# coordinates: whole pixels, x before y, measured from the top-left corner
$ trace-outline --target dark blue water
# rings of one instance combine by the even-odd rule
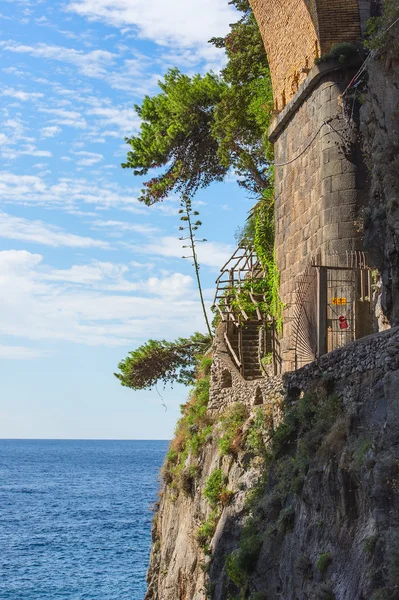
[[[156,500],[158,487],[157,476],[168,445],[166,441],[36,441],[0,440],[0,600],[142,600],[146,589],[145,574],[148,563],[152,514],[149,507]]]

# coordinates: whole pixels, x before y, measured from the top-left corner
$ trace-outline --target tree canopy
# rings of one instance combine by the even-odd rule
[[[126,358],[118,364],[119,373],[113,373],[120,381],[122,385],[135,390],[140,390],[153,387],[159,382],[166,384],[180,383],[186,385],[194,384],[195,378],[196,366],[199,357],[203,355],[210,346],[212,340],[210,336],[196,332],[189,338],[179,338],[175,341],[157,340],[149,340],[137,349],[130,352]]]
[[[239,184],[257,195],[268,187],[270,177],[269,166],[272,153],[266,137],[272,105],[272,91],[269,67],[258,27],[247,0],[233,0],[233,4],[243,13],[241,19],[231,26],[229,34],[223,38],[213,38],[210,42],[220,48],[224,48],[227,56],[227,64],[219,75],[211,72],[190,77],[182,73],[176,68],[170,69],[159,83],[161,94],[145,97],[141,105],[135,105],[135,109],[142,121],[139,134],[126,139],[131,148],[122,167],[133,169],[134,175],[145,176],[155,168],[155,174],[143,183],[144,187],[139,199],[148,205],[161,201],[173,192],[192,196],[199,189],[215,181],[222,181],[231,168],[239,176]]]

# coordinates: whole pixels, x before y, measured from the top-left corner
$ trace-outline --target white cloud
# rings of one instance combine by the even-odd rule
[[[32,221],[0,212],[0,235],[6,239],[21,240],[45,245],[54,247],[91,248],[95,247],[102,248],[108,248],[109,244],[103,241],[77,235],[66,232],[58,227],[50,225],[38,220]]]
[[[11,148],[3,148],[1,151],[2,157],[6,158],[14,160],[19,157],[17,156],[25,155],[37,157],[52,157],[52,152],[45,150],[39,150],[35,145],[31,144],[26,144],[16,148],[17,147]]]
[[[90,345],[105,345],[110,346],[127,345],[133,347],[148,337],[175,337],[189,334],[194,330],[203,329],[200,307],[195,295],[192,278],[179,273],[174,273],[161,277],[131,282],[126,266],[100,262],[87,265],[76,265],[64,270],[54,270],[44,264],[42,256],[23,251],[9,250],[0,253],[0,334],[9,336],[37,341],[44,340],[61,340]],[[147,297],[152,291],[157,297]],[[135,288],[138,295],[131,295]]]
[[[82,204],[89,204],[98,208],[106,208],[117,207],[137,213],[146,213],[145,209],[133,194],[131,188],[125,188],[108,180],[103,181],[99,179],[95,182],[82,178],[61,178],[53,185],[47,184],[44,178],[37,176],[19,175],[5,171],[0,172],[0,196],[3,202],[26,205],[38,205],[70,211],[81,210]]]
[[[115,62],[116,55],[104,50],[95,50],[85,53],[84,51],[41,43],[34,45],[25,45],[9,40],[0,42],[0,46],[6,50],[16,53],[24,53],[34,57],[48,59],[69,64],[77,68],[82,75],[95,78],[103,78],[106,73],[105,66],[110,66]]]
[[[197,253],[200,264],[219,269],[228,259],[232,254],[235,248],[232,245],[215,242],[206,242],[197,244]],[[174,237],[169,236],[165,236],[155,239],[151,243],[140,246],[140,251],[145,254],[155,255],[165,257],[174,257],[178,258],[190,255],[190,250],[182,248],[183,243]],[[139,247],[133,246],[138,251]]]
[[[13,143],[13,142],[6,134],[0,133],[0,145],[3,146],[8,145]]]
[[[11,97],[21,101],[30,101],[39,99],[44,97],[44,93],[30,92],[26,92],[21,90],[17,90],[12,88],[7,88],[1,91],[1,95]]]
[[[216,35],[220,36],[228,32],[228,24],[236,20],[236,13],[225,0],[171,0],[167,2],[163,0],[153,0],[149,2],[145,0],[72,0],[68,6],[69,10],[93,20],[100,20],[118,27],[131,26],[138,30],[140,36],[154,41],[160,44],[171,44],[183,47],[195,46],[201,44],[206,44],[211,37]]]
[[[87,127],[87,122],[79,112],[75,111],[70,111],[63,109],[56,109],[40,108],[39,111],[53,116],[53,121],[57,126],[61,125],[65,125],[69,126],[83,129]]]
[[[159,229],[150,225],[145,224],[141,224],[119,221],[108,220],[108,221],[97,220],[92,223],[93,229],[99,229],[103,228],[120,231],[133,231],[145,235],[151,234],[156,232]]]
[[[48,126],[41,129],[40,132],[42,136],[47,138],[51,138],[55,136],[63,130],[58,126]]]
[[[136,112],[132,109],[112,107],[96,107],[88,110],[86,114],[99,117],[100,124],[107,127],[112,127],[114,128],[112,133],[115,133],[115,126],[122,134],[116,131],[117,137],[124,135],[128,136],[139,129],[140,124],[140,120]],[[107,132],[102,132],[103,135],[107,135]]]
[[[83,166],[91,166],[98,163],[102,161],[104,157],[103,156],[102,154],[90,152],[88,151],[75,151],[74,154],[83,158],[80,158],[77,162],[78,165]]]
[[[0,344],[0,358],[3,360],[9,359],[10,360],[23,360],[37,358],[44,356],[44,353],[40,350],[34,348],[30,348],[25,346],[13,346]]]

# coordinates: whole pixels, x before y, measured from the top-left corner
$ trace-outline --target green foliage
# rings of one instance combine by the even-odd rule
[[[291,506],[287,506],[289,507],[283,509],[280,513],[277,523],[277,530],[284,535],[293,530],[295,522],[295,509]]]
[[[389,29],[399,17],[399,4],[398,0],[385,0],[383,4],[383,14],[380,16],[370,18],[367,23],[366,38],[365,47],[370,50],[389,50],[393,52],[397,51],[398,45],[394,38],[389,36]]]
[[[254,207],[253,212],[255,220],[255,226],[254,247],[261,264],[265,272],[265,279],[267,286],[265,292],[265,300],[267,307],[267,313],[274,318],[277,326],[277,330],[281,333],[282,327],[283,305],[279,297],[280,275],[276,262],[274,242],[275,238],[274,223],[274,201],[272,193],[272,188],[264,192],[263,197],[259,203]]]
[[[203,494],[212,508],[214,508],[219,505],[226,505],[230,501],[232,493],[226,486],[226,482],[227,478],[221,469],[216,469],[210,475],[205,485]]]
[[[226,557],[226,570],[229,577],[234,584],[239,588],[241,593],[240,598],[244,596],[246,590],[248,578],[255,568],[258,559],[262,544],[262,539],[258,532],[259,526],[259,522],[250,516],[247,520],[241,532],[240,538],[239,547]]]
[[[139,390],[153,387],[159,380],[165,384],[177,382],[186,385],[191,385],[195,379],[196,366],[198,359],[209,347],[211,343],[211,337],[197,332],[189,338],[180,338],[172,342],[164,340],[149,340],[137,349],[130,352],[127,357],[119,363],[118,368],[120,372],[114,374],[120,381],[122,385],[135,390]]]
[[[344,42],[339,44],[334,45],[329,53],[323,55],[315,59],[315,63],[319,64],[333,60],[338,60],[339,63],[343,64],[351,57],[359,55],[359,48],[354,44],[348,42]]]
[[[274,318],[278,331],[281,332],[282,328],[283,305],[279,296],[280,276],[276,261],[274,243],[275,239],[274,220],[273,175],[272,168],[269,173],[270,185],[267,189],[263,190],[261,198],[252,209],[244,227],[237,232],[237,238],[240,244],[250,248],[254,248],[265,273],[264,279],[258,280],[247,279],[240,290],[232,290],[231,292],[235,297],[232,302],[238,311],[243,308],[250,318],[255,314],[257,306],[261,312]],[[255,304],[250,296],[250,291],[256,296],[262,296],[262,300],[257,299]]]
[[[219,449],[222,455],[233,454],[237,454],[237,453],[241,447],[242,439],[242,426],[248,416],[248,412],[244,404],[238,402],[234,404],[221,415],[220,420],[221,436],[218,441]]]
[[[136,104],[135,109],[142,121],[139,134],[125,140],[131,146],[123,167],[133,169],[134,175],[145,176],[152,168],[162,169],[161,173],[144,182],[144,188],[139,199],[148,205],[164,200],[172,191],[191,196],[200,188],[205,187],[214,181],[222,181],[231,167],[239,176],[241,185],[253,192],[259,193],[271,184],[269,171],[271,148],[267,138],[267,132],[272,106],[272,91],[270,73],[263,44],[256,21],[248,4],[244,2],[234,2],[243,14],[239,22],[232,25],[230,33],[224,38],[215,38],[210,42],[219,47],[224,48],[227,55],[227,64],[220,76],[210,73],[189,77],[175,68],[170,69],[159,84],[162,92],[152,97],[146,96],[140,106]]]
[[[162,467],[162,474],[165,484],[169,484],[175,491],[182,489],[187,493],[191,492],[193,480],[199,475],[199,469],[197,465],[191,465],[186,470],[185,463],[189,455],[196,458],[203,446],[212,434],[212,421],[207,411],[209,396],[211,358],[207,356],[203,358],[199,364],[198,370],[197,381],[190,394],[189,401],[181,407],[183,415],[177,424],[174,436]]]
[[[202,548],[206,548],[213,536],[215,532],[220,515],[218,509],[214,509],[211,513],[206,521],[197,529],[195,533],[195,537],[197,541]]]
[[[316,562],[316,568],[323,574],[325,573],[332,562],[331,554],[328,552],[321,554]]]
[[[257,456],[264,456],[267,452],[265,444],[265,438],[270,438],[272,434],[273,422],[273,417],[269,406],[261,406],[255,410],[253,419],[247,432],[245,443],[245,448]]]
[[[159,84],[162,92],[154,97],[145,96],[141,106],[135,105],[135,109],[142,122],[139,135],[125,139],[131,148],[127,155],[126,163],[122,164],[122,168],[132,168],[135,175],[145,176],[151,168],[165,167],[164,172],[145,182],[140,200],[149,205],[164,199],[173,191],[189,195],[195,193],[198,188],[207,186],[213,181],[222,181],[228,169],[216,159],[218,147],[217,142],[211,134],[215,106],[220,100],[226,85],[218,76],[212,73],[190,77],[181,73],[178,68],[170,69]]]
[[[372,446],[370,438],[363,437],[358,440],[353,456],[354,460],[354,464],[357,469],[360,469],[363,464],[366,455],[368,451]]]

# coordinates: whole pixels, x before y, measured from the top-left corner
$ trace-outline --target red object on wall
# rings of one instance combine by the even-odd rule
[[[339,324],[339,328],[341,329],[345,329],[349,328],[349,326],[347,320],[345,316],[341,316],[338,318]]]

